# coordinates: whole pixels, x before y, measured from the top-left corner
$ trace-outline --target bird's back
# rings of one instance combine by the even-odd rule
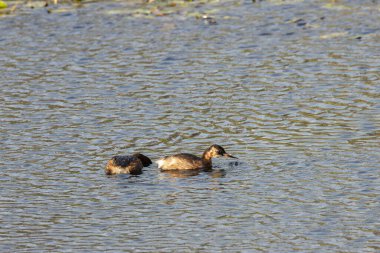
[[[141,161],[137,157],[133,156],[114,156],[108,162],[106,166],[105,173],[109,175],[116,174],[124,173],[137,174],[141,174],[142,172],[143,165]]]
[[[184,170],[199,169],[203,168],[202,159],[194,155],[185,153],[175,155],[169,156],[162,158],[157,161],[156,161],[158,165],[158,168],[162,170]]]

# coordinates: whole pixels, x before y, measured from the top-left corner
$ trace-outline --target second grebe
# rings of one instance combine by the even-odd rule
[[[194,155],[185,153],[178,154],[170,156],[167,156],[156,161],[158,168],[163,171],[168,170],[192,170],[197,169],[212,170],[212,157],[224,157],[237,158],[225,152],[224,148],[218,145],[214,144],[205,150],[201,158]]]
[[[148,166],[153,163],[152,162],[149,158],[142,154],[137,153],[131,156],[115,156],[113,157],[108,161],[105,169],[105,173],[108,175],[119,174],[128,174],[137,175],[142,173],[142,168]]]

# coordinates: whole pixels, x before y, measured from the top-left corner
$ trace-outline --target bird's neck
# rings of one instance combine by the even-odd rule
[[[212,159],[211,155],[207,152],[204,152],[202,156],[202,163],[205,170],[211,170],[212,168]]]

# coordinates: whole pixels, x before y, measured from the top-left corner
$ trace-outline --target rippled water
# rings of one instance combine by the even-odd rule
[[[162,17],[138,16],[122,11],[134,7],[122,2],[104,2],[87,4],[79,8],[49,14],[42,8],[0,18],[1,124],[0,252],[82,252],[87,251],[176,252],[374,252],[380,249],[379,193],[380,183],[380,45],[380,4],[376,1],[342,1],[335,4],[330,1],[267,1],[254,4],[250,1],[220,1],[195,8],[199,13],[211,13],[217,22],[216,26],[190,15],[174,14]],[[216,170],[191,176],[164,174],[153,164],[139,176],[105,176],[103,170],[107,159],[117,154],[129,154],[139,151],[155,159],[161,156],[178,152],[200,153],[213,142],[223,145],[227,151],[239,157],[239,161],[216,159]]]

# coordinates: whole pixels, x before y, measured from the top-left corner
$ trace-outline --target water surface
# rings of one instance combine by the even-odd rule
[[[24,10],[16,15],[0,17],[1,119],[0,252],[90,252],[374,252],[379,250],[380,120],[380,31],[378,25],[380,6],[376,1],[344,1],[334,4],[328,1],[267,1],[254,4],[250,1],[223,1],[197,7],[194,11],[210,15],[217,21],[216,25],[183,13],[159,17],[136,15],[131,5],[121,2],[99,2],[48,14],[45,9]],[[155,165],[148,167],[141,176],[106,176],[103,171],[106,161],[114,155],[141,152],[154,159],[177,152],[200,154],[213,142],[224,146],[228,152],[239,157],[239,161],[215,159],[216,170],[188,176],[160,173]]]

